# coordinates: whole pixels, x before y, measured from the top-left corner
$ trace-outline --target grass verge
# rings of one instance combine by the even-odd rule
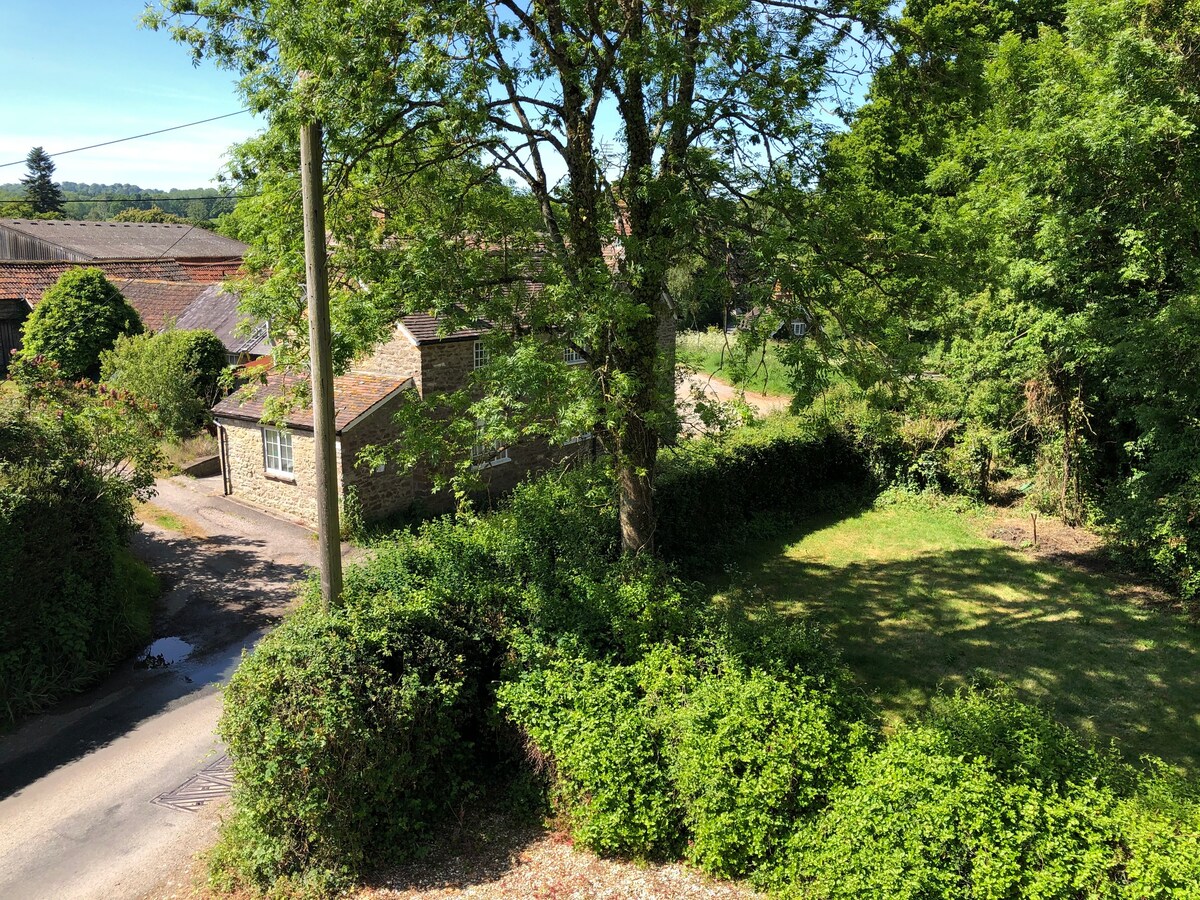
[[[790,396],[792,392],[789,380],[789,372],[777,355],[777,342],[769,342],[764,350],[755,350],[746,360],[745,351],[737,346],[735,336],[716,331],[698,332],[681,332],[677,339],[676,350],[678,362],[750,392],[772,396]]]

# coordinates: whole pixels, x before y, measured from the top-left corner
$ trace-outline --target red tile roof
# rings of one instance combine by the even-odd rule
[[[404,316],[402,320],[403,324],[418,344],[463,340],[476,338],[485,333],[488,329],[484,327],[465,328],[443,333],[447,323],[446,318],[422,313]]]
[[[395,392],[413,384],[410,377],[393,377],[351,373],[334,378],[334,409],[336,432],[340,434],[379,403],[387,399]],[[261,421],[267,399],[282,397],[308,382],[308,377],[274,372],[267,375],[266,383],[248,384],[216,405],[213,410],[214,417],[255,422]],[[285,418],[285,424],[293,428],[312,431],[313,426],[312,407],[292,408]]]
[[[243,261],[241,257],[232,257],[225,260],[207,260],[203,261],[187,259],[178,260],[179,265],[190,280],[205,283],[216,283],[236,278],[242,275],[241,269]]]
[[[42,295],[65,271],[75,268],[98,268],[119,287],[121,281],[128,279],[150,279],[160,281],[185,282],[190,278],[177,261],[170,259],[122,259],[80,263],[71,261],[0,261],[0,299],[20,299],[34,307],[40,300]]]
[[[136,279],[116,282],[116,286],[138,313],[145,328],[150,331],[160,331],[169,324],[176,324],[188,308],[209,286],[199,283]]]

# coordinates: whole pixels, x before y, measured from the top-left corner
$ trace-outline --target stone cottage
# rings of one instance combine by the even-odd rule
[[[362,447],[395,439],[392,418],[408,389],[420,397],[457,390],[487,358],[482,329],[469,328],[441,334],[441,323],[434,315],[405,315],[390,339],[353,366],[352,373],[335,379],[334,392],[339,461],[339,493],[344,499],[353,487],[365,519],[377,519],[419,503],[427,512],[445,511],[453,502],[450,495],[433,493],[429,473],[420,469],[402,476],[388,467],[366,472],[355,462]],[[263,386],[249,386],[222,401],[213,411],[219,430],[225,493],[311,524],[315,521],[314,450],[311,409],[296,411],[282,428],[260,424],[267,398],[282,395],[297,378],[273,373]],[[552,446],[542,441],[524,441],[511,447],[482,443],[471,449],[472,462],[488,495],[504,494],[529,474],[595,453],[593,435],[583,433],[565,446]]]
[[[315,440],[311,407],[290,410],[282,422],[263,423],[270,399],[284,397],[302,381],[302,377],[271,373],[264,384],[249,385],[219,403],[212,411],[218,426],[218,438],[224,493],[276,510],[290,518],[312,524],[316,522]],[[389,440],[393,435],[392,418],[403,399],[404,392],[415,388],[412,377],[352,373],[334,379],[338,493],[344,499],[354,494],[366,519],[376,519],[410,507],[414,499],[412,477],[399,474],[390,464],[371,469],[357,464],[358,454],[365,446]]]

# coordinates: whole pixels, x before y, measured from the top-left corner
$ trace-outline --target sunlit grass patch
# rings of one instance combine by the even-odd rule
[[[778,396],[789,396],[792,392],[789,371],[779,359],[775,342],[768,342],[765,348],[756,350],[744,364],[747,374],[743,384],[735,378],[736,368],[733,363],[737,336],[713,330],[705,332],[692,331],[679,333],[676,346],[677,362],[753,393]]]
[[[784,614],[809,615],[826,627],[888,724],[924,712],[934,694],[976,681],[1005,680],[1024,698],[1046,705],[1061,721],[1101,740],[1115,739],[1128,755],[1155,754],[1192,774],[1200,772],[1200,632],[1183,618],[1139,604],[1109,578],[1031,557],[982,536],[985,514],[932,503],[886,506],[796,531],[788,540],[741,560],[742,576]]]

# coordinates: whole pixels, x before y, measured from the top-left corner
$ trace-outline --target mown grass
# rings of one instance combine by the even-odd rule
[[[965,513],[947,506],[917,501],[868,510],[844,519],[815,522],[769,547],[740,558],[741,575],[784,614],[808,614],[824,625],[888,725],[923,712],[936,693],[972,682],[1003,680],[1024,698],[1046,706],[1061,722],[1104,742],[1114,738],[1127,756],[1157,755],[1192,777],[1200,776],[1200,630],[1179,615],[1142,605],[1108,577],[1033,558],[982,536],[982,514]]]
[[[778,358],[778,343],[773,341],[750,355],[744,362],[746,377],[739,377],[739,365],[735,364],[737,350],[735,335],[727,335],[719,331],[685,331],[677,336],[676,354],[678,362],[745,390],[767,395],[786,396],[792,394],[788,370]]]

